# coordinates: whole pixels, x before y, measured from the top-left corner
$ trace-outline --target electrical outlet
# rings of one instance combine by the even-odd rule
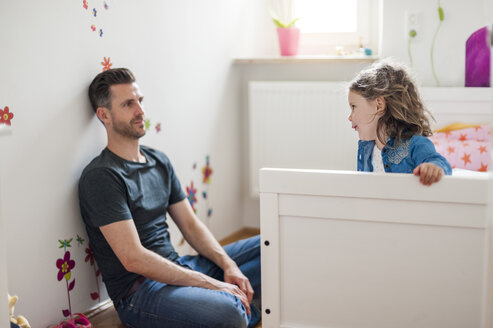
[[[408,40],[410,36],[414,40],[418,41],[421,39],[422,31],[422,14],[418,12],[405,12],[404,24],[405,30],[405,39]]]

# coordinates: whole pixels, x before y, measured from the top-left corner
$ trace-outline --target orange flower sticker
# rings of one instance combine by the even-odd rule
[[[106,58],[105,56],[103,62],[101,62],[101,64],[103,67],[102,71],[106,71],[110,69],[112,65],[112,63],[110,61],[110,57]]]
[[[4,110],[0,109],[0,124],[2,124],[2,123],[10,126],[11,124],[11,120],[13,119],[14,115],[14,114],[9,112],[9,107],[5,106]]]
[[[206,166],[202,168],[203,178],[203,183],[206,184],[210,184],[210,176],[212,175],[213,171],[211,167],[210,166],[209,156],[206,156]]]

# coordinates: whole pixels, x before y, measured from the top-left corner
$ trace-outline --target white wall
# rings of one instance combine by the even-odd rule
[[[0,212],[0,321],[3,325],[7,325],[9,321],[8,300],[7,295],[8,291],[8,287],[6,261],[6,239],[5,230],[2,218]],[[0,137],[2,137],[2,133],[0,131]],[[0,207],[1,209],[1,202]]]
[[[110,57],[114,67],[125,66],[134,70],[144,95],[147,113],[153,122],[161,122],[163,131],[159,134],[151,130],[142,143],[164,150],[170,156],[184,187],[193,180],[199,191],[198,214],[204,218],[208,205],[214,210],[209,224],[216,237],[221,238],[243,226],[258,226],[258,201],[250,198],[248,191],[246,85],[247,80],[350,80],[364,65],[359,64],[231,66],[233,57],[276,54],[278,48],[273,26],[266,11],[264,1],[212,0],[206,2],[187,0],[108,1],[109,10],[103,10],[103,0],[89,0],[89,10],[83,10],[81,1],[27,1],[4,0],[0,2],[0,42],[2,49],[0,68],[0,108],[7,106],[14,112],[13,135],[0,140],[0,212],[6,237],[9,292],[20,296],[15,312],[26,316],[34,327],[43,327],[62,319],[61,310],[68,307],[64,282],[57,281],[56,260],[64,255],[57,240],[73,238],[78,234],[85,238],[85,232],[79,216],[77,200],[77,180],[85,164],[105,146],[105,131],[90,111],[86,93],[87,86],[94,75],[101,71],[103,57]],[[463,85],[464,36],[493,19],[492,6],[489,0],[442,0],[446,18],[436,44],[437,70],[445,85]],[[405,61],[408,57],[402,45],[403,26],[401,18],[407,9],[426,11],[426,29],[433,28],[436,2],[384,0],[384,35],[381,53]],[[84,261],[86,244],[79,247],[74,239],[70,250],[77,263],[73,273],[77,283],[71,293],[72,312],[84,311],[97,304],[87,294],[96,288],[92,268]],[[415,60],[420,80],[431,85],[427,57],[429,42],[424,38],[421,48],[414,44]],[[201,169],[208,154],[214,171],[210,185],[208,204],[202,198]],[[91,23],[104,28],[102,39],[90,30]],[[98,7],[99,16],[95,18],[89,14],[93,7]],[[174,240],[181,239],[175,232]]]
[[[462,1],[458,0],[445,0],[440,2],[444,12],[444,20],[437,36],[434,49],[435,70],[441,86],[464,86],[465,76],[465,43],[467,39],[474,31],[487,25],[493,21],[493,9],[489,1],[481,0]],[[411,49],[414,63],[413,67],[421,84],[428,86],[436,86],[432,73],[430,54],[433,36],[438,25],[438,1],[421,0],[411,1],[400,1],[384,0],[383,13],[382,48],[382,57],[392,56],[399,60],[409,64],[407,49],[408,40],[405,36],[404,20],[406,12],[419,13],[421,30],[416,39],[412,41]]]
[[[56,260],[65,254],[58,241],[82,236],[86,242],[79,246],[74,238],[70,249],[76,264],[71,277],[76,280],[75,289],[70,292],[73,313],[83,311],[97,305],[88,295],[97,288],[93,269],[84,261],[87,239],[79,214],[77,195],[77,180],[83,168],[106,144],[104,128],[92,114],[86,94],[91,79],[101,71],[103,57],[110,57],[114,67],[128,67],[133,70],[144,95],[147,114],[154,123],[162,122],[162,130],[159,134],[152,128],[141,142],[167,152],[184,187],[193,180],[198,190],[198,212],[203,218],[209,205],[214,210],[209,224],[216,237],[221,238],[241,228],[241,159],[237,69],[230,65],[242,27],[241,23],[244,1],[234,0],[191,1],[131,0],[107,1],[109,10],[103,9],[104,0],[90,0],[87,12],[83,7],[83,1],[23,1],[7,0],[0,2],[0,42],[2,49],[0,68],[0,107],[8,106],[14,114],[12,136],[0,139],[0,174],[1,214],[7,240],[8,287],[11,294],[17,294],[20,298],[15,310],[29,319],[33,327],[44,327],[62,320],[62,309],[69,308],[65,281],[57,281]],[[214,171],[208,188],[209,200],[207,205],[200,192],[206,189],[201,180],[201,170],[208,154]],[[90,30],[91,23],[103,28],[103,38]],[[100,12],[97,17],[90,16],[93,6]],[[175,232],[174,240],[181,239]]]

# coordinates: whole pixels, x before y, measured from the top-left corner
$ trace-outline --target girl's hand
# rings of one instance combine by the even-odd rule
[[[428,186],[441,180],[442,177],[444,173],[443,169],[432,163],[422,163],[413,170],[413,174],[420,177],[420,182],[424,185],[428,185]]]

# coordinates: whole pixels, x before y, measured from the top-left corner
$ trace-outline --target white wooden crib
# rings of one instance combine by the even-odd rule
[[[488,188],[488,174],[475,173],[469,176],[448,176],[438,183],[428,187],[421,185],[413,175],[397,174],[378,174],[357,172],[281,169],[262,169],[260,173],[260,193],[262,256],[262,287],[263,327],[404,328],[470,328],[489,327],[485,321],[491,306],[491,299],[487,299],[487,280],[492,278],[488,268],[490,246],[487,214]]]
[[[302,169],[261,169],[259,182],[262,246],[262,287],[263,327],[393,328],[493,328],[493,235],[491,231],[493,208],[486,205],[493,192],[493,183],[486,173],[473,173],[463,176],[444,177],[442,181],[429,187],[422,186],[413,175],[360,173],[352,171],[318,170],[302,170],[306,168],[340,169],[344,163],[356,162],[356,149],[348,148],[357,142],[337,128],[346,118],[335,117],[329,118],[316,118],[308,125],[321,140],[317,146],[302,140],[289,144],[287,156],[277,156],[284,148],[263,149],[270,143],[263,141],[255,147],[259,129],[252,129],[252,153],[261,148],[252,161],[252,172],[261,167],[294,167]],[[456,122],[482,124],[492,122],[492,89],[478,88],[421,88],[421,95],[437,120],[433,127],[438,128]],[[331,113],[339,116],[346,101],[339,85],[315,84],[317,88],[331,90]],[[253,122],[265,122],[274,101],[270,100],[257,109],[253,108]],[[303,163],[302,159],[318,158],[316,153],[332,151],[345,160],[337,165],[330,161],[330,156],[323,157],[325,161]],[[277,88],[273,97],[287,97],[280,91],[300,88],[296,82],[265,87]],[[309,93],[298,91],[292,97],[307,94],[297,102],[310,104],[311,88]],[[282,140],[282,131],[272,132],[271,127],[263,134],[276,133],[276,138]],[[326,134],[325,121],[337,121]],[[296,101],[291,100],[278,103],[286,106]],[[264,88],[264,82],[251,89]],[[325,113],[323,103],[318,113]],[[275,126],[285,126],[283,121]]]

